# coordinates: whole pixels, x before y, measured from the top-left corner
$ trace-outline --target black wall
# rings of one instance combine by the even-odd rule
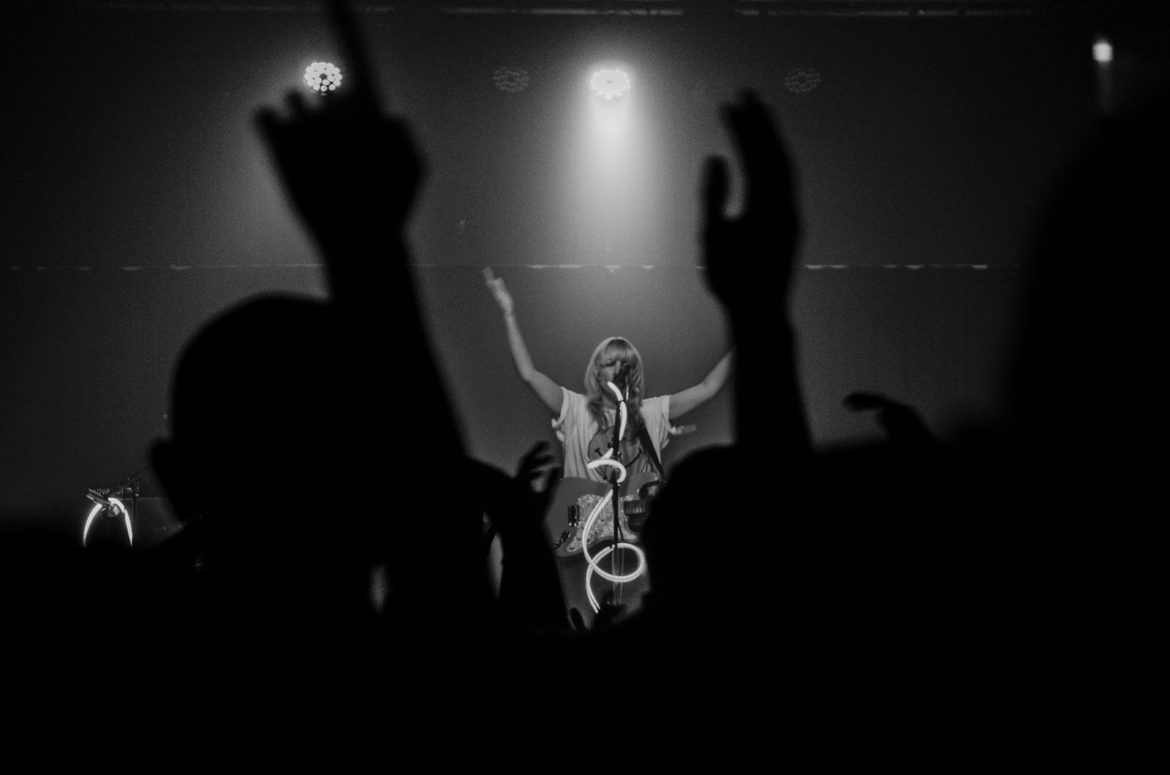
[[[881,390],[918,405],[937,428],[949,434],[965,419],[995,417],[1000,363],[1011,345],[1017,286],[1031,220],[1051,178],[1094,124],[1095,96],[1089,32],[1073,17],[966,18],[468,17],[388,13],[363,16],[390,106],[411,118],[431,169],[411,233],[421,284],[471,452],[508,468],[533,439],[549,436],[547,416],[513,375],[500,321],[478,271],[490,263],[511,285],[532,352],[541,370],[570,387],[578,387],[587,355],[600,338],[617,332],[633,339],[647,360],[650,392],[674,392],[701,378],[729,344],[719,310],[703,291],[695,240],[699,172],[703,156],[727,151],[715,108],[744,85],[758,89],[776,109],[798,165],[808,228],[795,301],[809,411],[818,442],[831,443],[871,433],[869,423],[840,409],[840,398],[854,389]],[[84,516],[84,488],[114,483],[142,466],[149,439],[165,432],[167,378],[178,347],[210,314],[247,295],[268,290],[321,293],[314,255],[285,206],[250,122],[257,106],[279,101],[311,60],[335,56],[321,17],[306,13],[74,11],[5,11],[0,39],[7,85],[0,131],[0,250],[0,514],[6,519]],[[634,63],[640,108],[650,129],[648,183],[656,198],[639,228],[624,227],[623,237],[575,230],[563,200],[572,112],[568,109],[590,63],[609,56]],[[666,459],[730,437],[729,394],[696,412],[697,434],[678,439]],[[531,85],[516,95],[496,90],[490,76],[502,64],[526,68]],[[784,76],[798,67],[814,67],[822,79],[811,93],[787,90]]]

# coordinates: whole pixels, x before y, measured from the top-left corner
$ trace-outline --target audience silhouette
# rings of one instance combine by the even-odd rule
[[[284,112],[262,110],[257,123],[291,203],[321,252],[328,285],[327,299],[270,294],[246,300],[206,322],[180,354],[171,393],[170,434],[151,448],[151,463],[185,529],[159,551],[77,550],[50,536],[25,535],[4,547],[5,588],[35,580],[36,590],[6,597],[8,619],[29,637],[13,662],[28,670],[13,686],[33,714],[49,713],[49,696],[101,698],[102,734],[116,735],[131,716],[161,742],[121,756],[125,765],[190,771],[418,766],[442,771],[496,760],[514,770],[596,771],[681,761],[739,769],[778,759],[834,764],[997,762],[1021,745],[1031,760],[1116,755],[1117,735],[1147,728],[1131,702],[1152,657],[1159,599],[1150,490],[1158,474],[1147,448],[1164,430],[1134,391],[1156,383],[1157,306],[1149,262],[1163,200],[1150,195],[1170,174],[1170,99],[1105,123],[1084,156],[1063,177],[1038,229],[1018,342],[1008,363],[1004,421],[956,444],[935,437],[911,407],[877,393],[853,392],[845,406],[874,413],[888,437],[880,443],[814,450],[803,402],[790,304],[802,224],[792,163],[769,109],[750,91],[722,108],[747,193],[740,215],[727,216],[731,163],[708,159],[700,200],[706,285],[725,310],[735,349],[734,445],[700,450],[678,463],[653,507],[642,534],[653,585],[642,609],[622,620],[603,613],[589,630],[567,609],[543,520],[558,479],[546,444],[527,450],[513,475],[470,458],[430,343],[404,233],[425,169],[406,124],[382,112],[355,22],[342,2],[332,2],[331,17],[350,65],[348,91],[311,106],[293,94]],[[145,642],[169,656],[165,680],[133,675]],[[493,534],[504,547],[503,577],[494,591],[484,558]],[[48,664],[78,661],[77,684],[48,674]],[[103,670],[86,670],[94,643],[101,643]],[[58,754],[85,760],[88,748]]]

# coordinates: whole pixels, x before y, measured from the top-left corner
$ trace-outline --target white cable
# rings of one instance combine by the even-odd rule
[[[619,404],[625,401],[626,399],[619,388],[611,381],[607,381],[607,387],[614,393]]]
[[[590,462],[586,467],[590,469],[595,469],[604,466],[615,468],[618,470],[618,484],[622,483],[627,476],[627,469],[619,461],[608,458],[608,455],[612,454],[612,450],[606,453],[607,456]],[[608,494],[612,495],[612,491]]]
[[[624,548],[632,550],[638,558],[638,568],[633,572],[625,576],[617,577],[607,573],[595,564],[613,552],[614,546],[606,546],[587,567],[586,574],[586,591],[590,603],[596,613],[600,611],[600,604],[593,591],[591,584],[592,577],[595,572],[605,578],[624,582],[633,580],[641,576],[645,569],[645,556],[643,551],[635,545],[624,542],[619,542],[616,548]]]
[[[611,489],[602,500],[595,506],[585,524],[583,534],[582,551],[587,562],[599,576],[611,582],[622,583],[634,580],[643,573],[644,554],[640,548],[630,543],[622,541],[615,544],[619,548],[631,548],[640,559],[637,569],[627,574],[617,575],[604,570],[597,566],[597,562],[613,551],[613,546],[608,547],[594,556],[590,556],[588,548],[588,540],[589,532],[601,513],[613,498]]]

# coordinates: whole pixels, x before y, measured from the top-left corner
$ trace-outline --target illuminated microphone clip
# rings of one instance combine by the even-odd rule
[[[619,387],[628,399],[630,363],[624,361],[614,378],[615,384]]]
[[[102,497],[99,493],[92,489],[88,489],[86,494],[86,498],[95,503],[107,507],[113,505],[111,501]]]

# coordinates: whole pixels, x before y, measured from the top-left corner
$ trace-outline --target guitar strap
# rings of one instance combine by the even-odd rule
[[[646,424],[643,422],[639,424],[638,437],[645,452],[648,456],[662,482],[665,483],[666,479],[664,471],[655,448],[650,439]]]

